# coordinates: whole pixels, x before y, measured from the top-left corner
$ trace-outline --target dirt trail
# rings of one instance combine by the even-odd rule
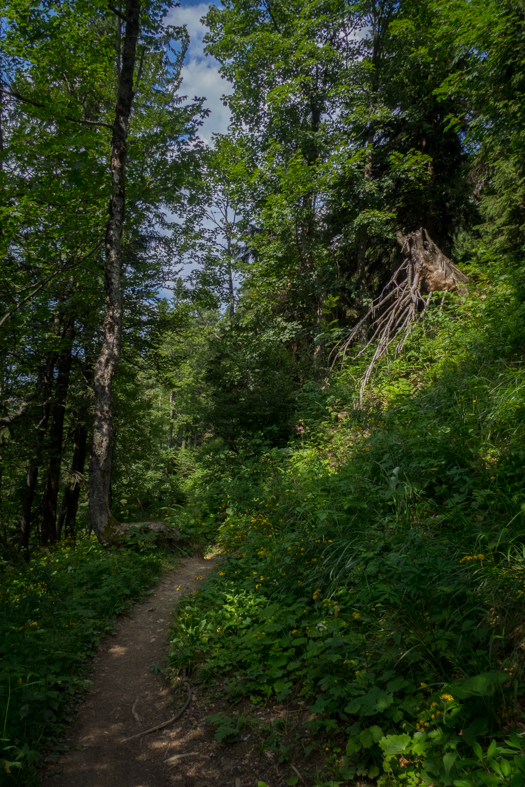
[[[165,721],[177,712],[173,705],[167,706],[173,698],[166,680],[150,670],[153,664],[164,665],[169,614],[184,593],[195,588],[217,562],[194,556],[181,560],[178,569],[164,576],[145,604],[137,604],[129,615],[118,623],[115,637],[107,637],[96,658],[92,686],[68,735],[69,750],[58,762],[59,775],[50,779],[43,777],[42,784],[57,787],[162,787],[179,783],[176,766],[165,762],[179,751],[180,737],[176,742],[177,726],[124,743],[126,738]],[[183,752],[194,752],[191,759],[198,759],[199,752],[183,746]],[[142,724],[133,716],[133,709],[142,719]],[[191,716],[191,707],[186,715]]]

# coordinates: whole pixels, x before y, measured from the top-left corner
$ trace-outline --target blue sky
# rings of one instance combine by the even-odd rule
[[[221,95],[230,92],[228,83],[220,77],[218,70],[218,63],[212,58],[203,54],[203,37],[206,31],[200,20],[208,10],[210,3],[193,0],[182,0],[180,7],[174,9],[167,14],[166,23],[176,25],[186,24],[190,38],[190,44],[183,72],[183,81],[180,93],[191,98],[195,96],[206,97],[206,105],[212,113],[205,121],[201,131],[202,138],[209,143],[213,132],[224,133],[227,129],[229,118],[229,110],[222,104]]]
[[[201,24],[200,20],[208,10],[210,3],[197,0],[182,0],[180,6],[170,11],[165,20],[166,24],[186,25],[190,38],[189,48],[182,74],[183,80],[180,91],[180,95],[187,95],[191,100],[194,96],[206,97],[206,107],[211,110],[209,117],[205,119],[200,135],[206,143],[212,143],[212,133],[226,133],[231,115],[220,99],[223,94],[230,92],[230,85],[219,75],[219,63],[213,58],[205,55],[203,49],[203,38],[207,29]],[[186,276],[196,267],[190,260],[183,267],[182,277]],[[170,290],[161,290],[161,296],[170,299],[172,294]],[[209,222],[205,220],[204,226],[208,226]]]

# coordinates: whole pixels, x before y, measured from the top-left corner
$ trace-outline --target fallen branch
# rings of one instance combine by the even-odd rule
[[[182,709],[172,717],[166,721],[162,723],[123,740],[122,743],[125,743],[140,737],[162,729],[177,721],[185,712],[192,700],[192,690],[189,682],[187,685],[187,692],[188,694],[186,702]]]

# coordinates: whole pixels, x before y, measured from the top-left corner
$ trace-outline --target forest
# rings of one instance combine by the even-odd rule
[[[184,555],[220,553],[219,564],[171,618],[164,674],[188,677],[205,692],[220,685],[226,710],[207,719],[225,751],[251,723],[247,708],[288,707],[301,718],[307,737],[276,724],[258,733],[282,769],[283,781],[258,780],[254,785],[522,787],[525,779],[525,1],[516,0],[220,0],[203,17],[205,53],[218,64],[230,119],[228,130],[203,139],[202,124],[214,121],[204,96],[185,96],[184,74],[191,37],[167,0],[2,0],[0,24],[0,784],[38,785],[43,761],[59,748],[90,679],[90,658],[118,615],[138,600]]]

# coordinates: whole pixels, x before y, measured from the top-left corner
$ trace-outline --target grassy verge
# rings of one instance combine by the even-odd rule
[[[89,662],[102,634],[111,630],[116,616],[157,578],[162,561],[154,555],[134,551],[104,550],[93,540],[88,539],[72,544],[61,544],[52,550],[44,550],[34,556],[30,563],[10,564],[5,562],[0,565],[0,689],[1,757],[0,784],[37,784],[35,773],[41,750],[60,740],[64,723],[71,722],[77,697],[89,683]]]
[[[504,284],[478,280],[477,294],[449,300],[433,311],[400,357],[381,370],[364,409],[356,408],[358,366],[333,376],[329,386],[305,388],[297,418],[299,438],[286,448],[233,458],[223,454],[224,486],[210,473],[210,493],[196,492],[192,517],[200,502],[206,515],[222,495],[221,506],[216,508],[220,543],[229,556],[218,575],[182,610],[173,633],[171,656],[174,669],[192,666],[203,678],[224,675],[232,702],[246,696],[256,703],[277,699],[309,704],[313,733],[330,733],[345,745],[328,747],[325,780],[343,784],[358,777],[377,780],[382,787],[397,785],[522,785],[525,780],[523,692],[524,685],[525,489],[523,482],[525,431],[524,310]],[[213,466],[208,453],[200,469],[200,490],[207,467]]]

